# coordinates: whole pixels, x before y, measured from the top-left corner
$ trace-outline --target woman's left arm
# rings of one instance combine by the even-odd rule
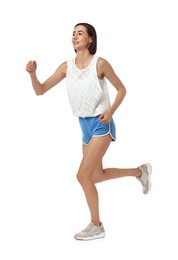
[[[117,92],[116,98],[115,99],[110,108],[104,113],[100,116],[100,121],[104,123],[106,123],[111,120],[112,115],[113,115],[122,102],[126,94],[126,89],[125,87],[119,78],[114,71],[112,67],[105,59],[101,58],[98,64],[98,70],[100,75],[102,75],[102,77],[106,77],[112,85],[116,88]]]

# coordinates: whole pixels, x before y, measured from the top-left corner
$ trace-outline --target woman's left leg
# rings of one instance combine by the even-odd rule
[[[111,139],[110,135],[105,135],[107,136],[93,137],[85,149],[85,151],[77,174],[77,178],[83,189],[85,194],[89,209],[90,209],[91,218],[91,222],[97,226],[101,225],[100,224],[99,207],[98,193],[92,177],[95,170],[98,164],[98,162],[102,161],[102,159],[109,146],[110,142],[111,144]]]

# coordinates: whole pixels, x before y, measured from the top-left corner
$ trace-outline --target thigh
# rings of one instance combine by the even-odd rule
[[[92,176],[94,182],[96,183],[101,181],[102,177],[102,176],[104,173],[103,168],[103,164],[102,160],[103,159],[99,160],[95,169]],[[87,145],[83,144],[83,156],[87,148]]]
[[[87,146],[85,145],[83,145],[83,158],[81,164],[79,168],[79,174],[85,174],[86,178],[88,176],[92,177],[95,171],[103,171],[102,166],[102,159],[108,148],[111,142],[111,138],[109,134],[105,136],[96,137],[92,137],[92,138]]]

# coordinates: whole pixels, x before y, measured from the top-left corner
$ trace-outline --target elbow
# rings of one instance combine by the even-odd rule
[[[44,94],[37,92],[36,93],[35,91],[36,96],[40,96]]]
[[[35,84],[37,85],[33,84],[32,86],[33,86],[34,91],[37,96],[43,95],[45,91],[44,92],[44,88],[42,84]]]
[[[35,94],[38,96],[40,96],[44,94],[44,92],[43,91],[35,90]]]
[[[122,93],[123,91],[123,97],[125,97],[127,92],[126,88],[123,86]]]

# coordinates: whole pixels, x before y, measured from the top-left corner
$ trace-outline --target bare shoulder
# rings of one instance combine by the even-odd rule
[[[98,57],[98,66],[105,66],[110,65],[108,61],[105,59],[101,57]]]
[[[109,71],[110,72],[113,71],[113,70],[109,62],[105,59],[101,57],[99,57],[98,60],[97,64],[98,72],[98,76],[103,77],[107,75]]]
[[[58,67],[56,71],[56,73],[60,73],[61,74],[66,75],[67,65],[67,61],[66,61],[62,63],[58,66]]]

